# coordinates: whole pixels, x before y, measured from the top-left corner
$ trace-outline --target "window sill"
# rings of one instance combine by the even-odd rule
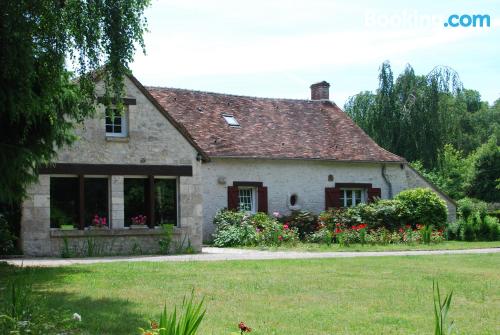
[[[156,228],[150,229],[132,229],[125,227],[126,228],[104,229],[90,229],[80,230],[76,229],[72,230],[63,230],[55,228],[52,228],[50,232],[50,236],[55,238],[74,237],[102,236],[132,236],[163,235],[164,233],[163,229]],[[187,232],[185,228],[178,227],[174,227],[174,235],[180,235]]]
[[[128,143],[129,141],[129,137],[127,136],[119,137],[121,136],[106,136],[105,139],[108,142],[115,142]]]

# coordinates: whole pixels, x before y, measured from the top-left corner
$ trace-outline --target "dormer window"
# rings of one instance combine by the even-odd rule
[[[240,127],[240,125],[234,116],[229,114],[224,114],[222,115],[225,120],[230,127]]]
[[[128,129],[127,125],[128,111],[126,105],[121,113],[115,108],[111,107],[106,109],[105,121],[106,135],[108,137],[128,137]]]

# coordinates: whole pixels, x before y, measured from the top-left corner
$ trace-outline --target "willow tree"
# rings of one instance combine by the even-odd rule
[[[344,110],[378,143],[384,148],[402,156],[411,161],[420,160],[426,168],[436,167],[438,154],[445,144],[451,141],[458,123],[455,110],[465,110],[465,102],[461,105],[460,99],[462,88],[458,76],[453,70],[443,67],[437,67],[426,76],[416,75],[412,67],[408,65],[394,82],[390,63],[384,62],[380,68],[379,81],[379,86],[375,93],[363,92],[349,99]]]
[[[137,45],[144,51],[143,34],[146,28],[144,12],[150,0],[17,0],[0,2],[1,27],[0,34],[0,201],[16,201],[23,197],[26,186],[37,178],[37,169],[54,158],[56,149],[75,140],[72,130],[75,125],[94,113],[95,107],[94,81],[92,76],[98,73],[106,84],[106,92],[109,97],[119,97],[123,90],[123,75],[128,72],[128,65],[132,60]]]

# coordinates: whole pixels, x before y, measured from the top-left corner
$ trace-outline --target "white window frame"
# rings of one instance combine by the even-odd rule
[[[356,201],[355,192],[356,191],[360,191],[361,193],[361,199],[360,203],[366,203],[367,196],[366,195],[366,189],[360,188],[343,188],[341,189],[342,195],[341,193],[341,198],[342,204],[341,202],[342,207],[353,207],[356,206],[355,199]],[[347,200],[349,199],[347,196],[347,191],[351,191],[351,198],[350,196],[351,201],[351,205],[347,206]]]
[[[222,115],[227,124],[231,127],[240,127],[240,125],[238,121],[237,120],[234,115],[226,114],[224,114]]]
[[[240,192],[242,191],[246,191],[250,190],[252,192],[250,202],[251,207],[250,210],[246,210],[247,213],[255,214],[257,211],[257,188],[255,187],[240,187],[242,186],[238,187],[238,208],[241,208],[241,197]]]
[[[106,115],[108,110],[115,110],[115,115],[119,115],[118,114],[115,107],[110,107],[105,109],[105,116],[104,121],[105,125],[106,137],[128,137],[128,106],[124,106],[123,112],[120,114],[121,124],[121,131],[120,133],[114,132],[108,132],[106,131],[107,125],[106,120],[107,116]],[[112,126],[114,127],[114,119],[113,122]]]

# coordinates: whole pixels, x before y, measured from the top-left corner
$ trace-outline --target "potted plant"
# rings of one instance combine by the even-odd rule
[[[130,218],[132,223],[130,226],[131,229],[142,229],[147,228],[146,224],[147,220],[147,216],[141,214]]]
[[[61,230],[74,230],[74,225],[72,224],[61,224],[60,227]]]
[[[107,225],[107,221],[106,217],[99,217],[99,215],[97,214],[95,214],[93,219],[92,220],[92,224],[90,227],[90,229],[103,229],[108,228]]]

